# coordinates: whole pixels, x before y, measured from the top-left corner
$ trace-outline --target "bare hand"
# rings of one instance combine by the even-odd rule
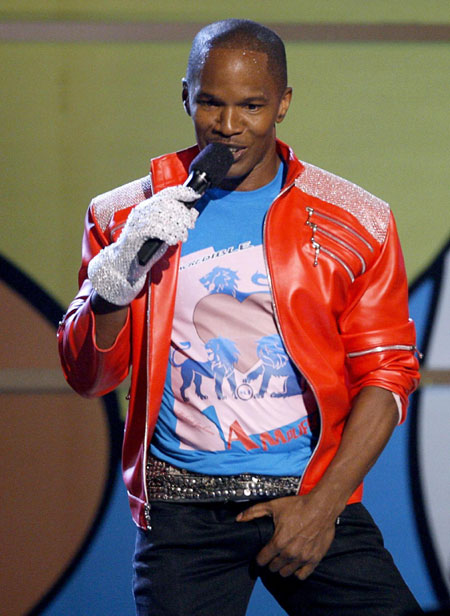
[[[271,540],[257,555],[257,563],[261,566],[268,566],[271,572],[278,572],[283,577],[287,577],[293,574],[301,580],[306,579],[314,570],[328,550],[334,538],[336,517],[328,509],[318,503],[313,493],[301,496],[291,496],[257,504],[244,511],[237,516],[237,521],[242,522],[265,516],[271,516],[274,522],[275,530]]]

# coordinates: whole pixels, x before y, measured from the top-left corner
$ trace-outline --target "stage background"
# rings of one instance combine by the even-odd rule
[[[0,440],[2,463],[0,486],[2,493],[1,614],[90,615],[133,615],[130,579],[134,532],[118,467],[125,401],[125,389],[105,400],[87,401],[70,392],[60,377],[54,333],[57,320],[75,293],[83,219],[91,197],[147,173],[150,157],[193,143],[192,126],[181,105],[181,83],[191,38],[203,23],[227,17],[248,17],[274,26],[286,40],[293,104],[278,134],[292,145],[299,157],[354,181],[391,203],[397,219],[411,285],[411,310],[417,322],[421,346],[426,350],[424,387],[414,401],[408,422],[398,430],[367,482],[365,501],[381,528],[400,569],[424,608],[434,609],[447,603],[450,583],[450,491],[448,479],[449,388],[448,291],[448,184],[449,17],[447,0],[377,1],[344,0],[340,2],[285,0],[281,5],[268,0],[240,2],[104,0],[77,1],[0,0],[0,75],[3,95],[0,105],[1,174],[1,311],[0,400],[4,428]],[[284,614],[258,584],[247,614]]]

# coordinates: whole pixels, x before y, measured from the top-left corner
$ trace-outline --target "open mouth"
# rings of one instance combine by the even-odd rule
[[[227,146],[232,154],[233,154],[234,160],[236,162],[242,157],[246,149],[245,147],[241,146]]]
[[[240,152],[245,150],[247,148],[244,146],[237,145],[233,145],[223,142],[216,142],[225,145],[230,151],[233,155],[237,154]]]
[[[233,156],[233,165],[239,162],[241,158],[245,155],[246,150],[248,149],[247,146],[232,144],[227,143],[223,141],[208,141],[206,145],[213,143],[219,143],[226,146],[229,149]]]

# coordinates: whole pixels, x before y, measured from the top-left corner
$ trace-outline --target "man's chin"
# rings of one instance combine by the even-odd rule
[[[229,173],[220,185],[220,188],[226,190],[239,190],[239,187],[249,175],[251,171],[249,171],[244,174],[234,173]]]

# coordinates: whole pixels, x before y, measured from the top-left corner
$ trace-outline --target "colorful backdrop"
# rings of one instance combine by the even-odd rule
[[[425,354],[423,387],[413,400],[408,422],[400,427],[367,482],[365,501],[380,526],[401,570],[424,608],[433,609],[448,603],[450,586],[450,486],[446,475],[449,467],[449,308],[450,304],[448,182],[449,17],[447,0],[371,1],[285,0],[281,6],[269,0],[230,1],[221,3],[185,1],[95,0],[88,3],[72,0],[2,0],[0,4],[0,75],[3,94],[0,105],[1,173],[1,304],[0,401],[3,424],[0,440],[2,463],[0,472],[2,548],[0,552],[2,614],[88,615],[133,614],[130,579],[134,532],[118,467],[125,400],[123,389],[102,400],[87,401],[70,392],[61,377],[56,353],[55,325],[75,292],[84,212],[92,196],[147,173],[150,157],[193,143],[192,127],[181,106],[181,82],[191,38],[204,23],[227,17],[248,17],[272,25],[286,39],[293,104],[278,134],[294,147],[299,157],[354,181],[391,203],[399,226],[411,288],[411,311],[418,325],[420,345]],[[247,613],[284,614],[259,585]]]

